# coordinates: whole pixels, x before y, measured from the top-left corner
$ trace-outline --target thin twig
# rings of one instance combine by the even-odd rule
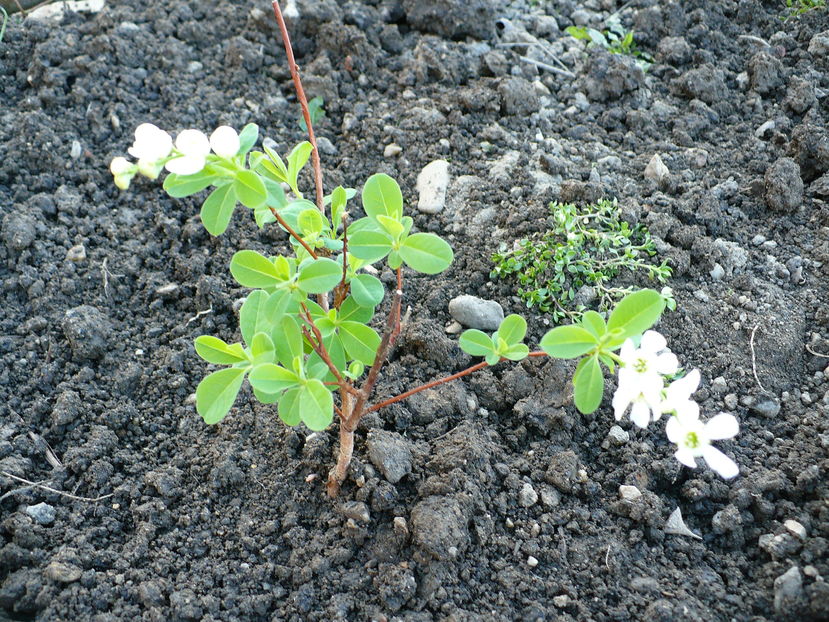
[[[25,484],[31,487],[39,488],[58,495],[79,501],[90,502],[97,502],[114,496],[114,492],[94,498],[80,496],[64,492],[48,486],[19,477],[5,471],[1,471],[0,474]]]
[[[340,388],[359,396],[359,392],[346,380],[342,376],[336,366],[331,359],[329,354],[323,342],[323,338],[321,332],[315,323],[306,305],[303,302],[302,307],[303,312],[298,315],[310,328],[313,333],[313,338],[307,327],[302,327],[303,334],[309,342],[311,346],[314,350],[326,364],[336,379]]]
[[[299,74],[299,69],[296,63],[293,52],[288,31],[279,5],[278,0],[273,0],[272,4],[275,16],[279,25],[287,57],[288,64],[307,129],[310,142],[313,148],[312,159],[315,181],[317,206],[321,213],[325,213],[323,194],[322,173],[319,152],[312,124],[307,100]]]
[[[752,362],[752,369],[755,380],[760,389],[765,393],[769,393],[763,386],[760,380],[757,372],[756,363],[756,358],[754,346],[754,341],[756,332],[759,327],[759,324],[756,324],[752,330],[750,338],[750,347]]]
[[[547,71],[573,79],[577,78],[575,74],[567,70],[561,69],[540,61],[535,60],[525,56],[519,56],[520,60],[527,62]]]
[[[191,323],[195,321],[199,318],[205,315],[209,314],[213,312],[212,305],[209,309],[202,311],[197,312],[195,316],[192,317],[187,320],[187,324]]]
[[[805,344],[805,349],[814,356],[822,358],[829,358],[829,355],[825,354],[822,354],[813,350],[809,344]]]
[[[771,47],[770,44],[763,39],[759,37],[751,35],[739,35],[737,38],[761,44],[767,48]]]
[[[292,228],[288,224],[275,208],[270,207],[271,212],[277,220],[278,224],[284,228],[288,232],[290,236],[297,240],[310,255],[313,258],[317,260],[318,256],[316,253],[298,233]]]

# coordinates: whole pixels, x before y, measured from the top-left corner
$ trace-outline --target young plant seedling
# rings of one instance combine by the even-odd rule
[[[404,267],[428,276],[443,272],[453,261],[452,248],[436,234],[413,231],[413,219],[405,215],[402,192],[394,179],[384,174],[371,175],[364,183],[360,197],[365,216],[352,221],[350,203],[357,191],[339,186],[325,196],[311,115],[298,74],[279,5],[273,2],[309,137],[283,158],[271,149],[255,150],[259,128],[251,123],[238,132],[223,125],[208,137],[197,130],[184,130],[175,138],[151,124],[142,124],[135,130],[136,141],[129,150],[137,164],[118,156],[110,165],[117,187],[126,189],[137,174],[156,179],[163,168],[170,172],[162,185],[171,197],[187,197],[211,188],[201,207],[201,221],[212,236],[224,234],[239,203],[251,211],[259,228],[278,226],[289,236],[293,253],[267,256],[253,250],[241,250],[232,257],[229,270],[239,284],[251,290],[240,310],[241,342],[227,343],[219,337],[204,335],[195,340],[196,353],[209,363],[225,367],[206,376],[196,389],[196,409],[207,424],[217,424],[229,413],[246,378],[259,402],[275,405],[279,417],[288,426],[303,424],[312,430],[325,430],[338,417],[340,446],[337,463],[328,476],[327,492],[334,497],[346,477],[353,452],[355,431],[362,416],[419,392],[507,360],[516,362],[528,357],[580,358],[573,379],[575,405],[583,412],[594,412],[602,400],[605,370],[620,368],[620,385],[627,405],[634,404],[635,423],[641,424],[637,378],[644,377],[649,388],[663,382],[659,364],[650,371],[645,332],[661,317],[667,298],[651,289],[626,295],[606,320],[596,312],[587,312],[579,324],[551,329],[541,341],[541,350],[532,353],[523,342],[528,325],[522,317],[510,314],[492,336],[472,329],[460,335],[460,348],[485,360],[457,373],[425,384],[377,404],[368,403],[401,328]],[[690,466],[699,455],[712,463],[710,439],[723,438],[714,418],[702,429],[685,403],[675,397],[666,402],[677,415],[671,438],[680,447],[677,457]],[[382,282],[364,269],[382,260],[397,275],[382,333],[375,331],[373,317],[387,294]],[[299,172],[312,159],[317,203],[305,198],[299,186]],[[645,397],[654,414],[667,412],[649,391]],[[622,384],[622,370],[630,368],[639,376]],[[685,395],[660,386],[658,395]]]
[[[606,21],[606,29],[602,31],[583,26],[570,26],[565,29],[566,33],[577,39],[587,41],[589,46],[596,46],[601,47],[614,54],[619,54],[633,57],[643,70],[647,71],[653,63],[653,56],[639,49],[635,41],[633,31],[627,31],[621,23],[618,16],[614,16]]]
[[[620,299],[633,289],[610,286],[609,282],[623,270],[645,272],[650,279],[664,283],[672,272],[666,262],[656,265],[646,260],[657,253],[647,228],[641,225],[630,226],[622,217],[616,201],[600,200],[597,204],[578,207],[572,204],[551,203],[550,210],[554,224],[552,228],[543,234],[519,240],[511,250],[502,249],[491,257],[495,265],[491,273],[492,277],[516,279],[519,285],[518,294],[529,307],[537,306],[540,310],[551,314],[553,320],[557,323],[565,319],[578,320],[586,309],[584,305],[573,306],[576,293],[583,286],[592,287],[596,295],[598,311],[606,312]]]

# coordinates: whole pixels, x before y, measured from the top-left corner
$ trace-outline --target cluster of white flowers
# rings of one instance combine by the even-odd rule
[[[695,369],[683,377],[666,384],[666,377],[676,374],[679,368],[677,357],[668,349],[666,339],[656,331],[646,331],[642,337],[638,349],[631,339],[626,340],[619,353],[620,363],[617,388],[612,403],[616,420],[620,420],[630,406],[630,419],[638,426],[644,428],[652,421],[657,421],[664,414],[671,415],[666,427],[667,438],[678,447],[675,456],[682,464],[696,468],[696,458],[702,457],[710,467],[724,478],[734,478],[739,472],[735,462],[719,450],[711,445],[711,441],[733,438],[739,431],[738,422],[733,415],[721,413],[704,423],[700,419],[700,406],[690,397],[699,388],[700,372]]]
[[[136,128],[134,144],[127,150],[129,154],[137,159],[137,165],[120,156],[113,159],[110,165],[110,169],[115,179],[115,185],[122,189],[128,188],[133,177],[139,173],[151,179],[156,179],[163,167],[173,174],[188,175],[197,173],[203,169],[211,149],[219,158],[229,159],[235,156],[241,147],[238,133],[230,126],[221,126],[214,131],[209,138],[199,130],[189,129],[181,131],[174,142],[170,134],[150,123],[143,123]]]

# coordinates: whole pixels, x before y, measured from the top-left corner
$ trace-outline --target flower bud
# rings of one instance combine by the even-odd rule
[[[135,141],[132,147],[128,148],[128,153],[137,159],[152,162],[156,162],[168,156],[172,149],[172,138],[168,133],[149,123],[143,123],[136,128],[135,133]]]
[[[227,159],[231,158],[237,154],[240,148],[240,141],[238,133],[232,128],[225,125],[217,128],[210,136],[210,145],[214,153],[220,157]]]
[[[198,130],[188,129],[181,132],[176,139],[175,144],[176,149],[181,155],[168,161],[165,166],[169,172],[180,175],[191,175],[200,171],[205,167],[206,157],[210,151],[210,144],[206,135]]]

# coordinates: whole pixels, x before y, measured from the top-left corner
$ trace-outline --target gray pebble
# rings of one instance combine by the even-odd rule
[[[96,308],[88,305],[81,305],[66,312],[62,325],[64,333],[70,344],[74,357],[80,360],[95,360],[103,357],[107,348],[107,338],[111,331],[110,323],[106,316]]]
[[[21,212],[14,211],[9,213],[3,218],[2,225],[2,238],[8,248],[14,251],[20,251],[29,247],[33,242],[36,236],[35,221],[32,217]]]
[[[614,424],[610,429],[608,433],[608,439],[615,445],[620,446],[626,444],[629,440],[630,436],[629,433],[619,426]]]
[[[521,506],[526,508],[534,505],[538,500],[539,496],[531,484],[525,482],[520,491],[518,497],[518,501]]]
[[[712,380],[711,388],[712,392],[717,395],[721,395],[727,391],[727,383],[724,377],[720,376]]]
[[[462,295],[450,300],[448,308],[450,315],[457,321],[466,327],[492,331],[497,330],[504,318],[503,308],[497,301],[486,300],[470,295]]]
[[[359,522],[368,523],[370,520],[370,513],[368,507],[364,502],[352,501],[343,504],[340,509],[342,513],[345,517]]]
[[[367,442],[368,456],[370,460],[390,483],[395,484],[412,471],[412,454],[410,442],[397,433],[373,429],[369,432]]]
[[[51,561],[44,571],[46,578],[59,583],[71,583],[80,579],[82,574],[82,570],[73,564],[57,561]]]
[[[54,522],[56,515],[56,511],[54,507],[46,503],[42,502],[35,505],[27,506],[24,512],[39,524],[44,525],[48,525]]]
[[[800,570],[798,566],[792,566],[789,570],[775,579],[774,584],[774,609],[779,614],[783,614],[792,610],[796,602],[801,596],[803,592],[802,577]]]
[[[775,399],[765,399],[752,405],[751,406],[751,410],[764,417],[769,418],[775,417],[780,412],[781,406],[779,401]]]
[[[796,209],[801,205],[803,198],[803,184],[800,167],[792,158],[782,157],[770,166],[765,175],[764,181],[765,185],[765,198],[767,206],[773,211],[782,212],[790,212]]]

